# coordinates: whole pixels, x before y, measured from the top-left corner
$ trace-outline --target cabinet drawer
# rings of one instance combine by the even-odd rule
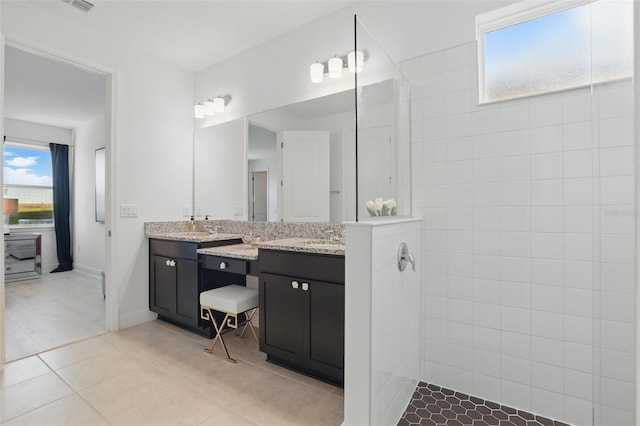
[[[258,258],[260,273],[267,273],[292,276],[300,279],[304,278],[314,280],[325,281],[344,284],[345,280],[345,265],[344,256],[323,255],[281,251],[260,249]]]
[[[197,253],[198,243],[151,239],[149,241],[150,253],[153,255],[158,255],[170,258],[178,258],[192,260],[197,260]]]
[[[232,273],[245,275],[248,271],[247,261],[239,259],[230,259],[232,258],[213,256],[207,255],[203,257],[203,267],[207,269],[211,269],[219,271]]]

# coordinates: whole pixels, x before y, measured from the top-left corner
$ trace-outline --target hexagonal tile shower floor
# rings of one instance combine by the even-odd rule
[[[564,423],[539,416],[520,410],[488,401],[434,385],[420,382],[403,416],[398,423],[398,426],[418,425],[459,426],[463,425],[484,426],[490,425],[505,426],[569,426]]]

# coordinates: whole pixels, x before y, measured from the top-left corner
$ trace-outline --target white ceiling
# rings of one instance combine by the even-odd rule
[[[130,45],[148,54],[193,71],[197,71],[241,52],[348,5],[351,1],[295,1],[149,0],[90,0],[95,6],[90,12],[85,13],[59,0],[33,2],[39,7],[90,29],[125,45]],[[104,113],[104,76],[76,68],[69,64],[34,55],[8,46],[6,50],[5,97],[5,117],[74,129],[81,123]]]
[[[353,1],[341,0],[303,1],[299,0],[278,1],[219,0],[88,0],[95,5],[88,14],[60,1],[38,1],[37,5],[124,45],[129,45],[188,70],[198,71],[291,30],[346,6]]]
[[[105,109],[105,77],[100,74],[80,69],[67,63],[42,57],[9,46],[5,47],[5,117],[65,128],[75,128],[80,124],[103,114]]]

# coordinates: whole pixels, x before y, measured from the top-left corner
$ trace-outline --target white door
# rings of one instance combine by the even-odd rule
[[[268,205],[268,171],[257,171],[252,173],[252,214],[251,221],[267,221]]]
[[[328,222],[330,218],[330,135],[329,131],[283,131],[282,136],[282,167],[283,221],[288,222]]]

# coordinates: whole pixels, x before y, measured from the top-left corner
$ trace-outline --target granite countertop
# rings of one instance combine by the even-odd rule
[[[206,231],[171,231],[167,232],[150,232],[145,234],[149,238],[178,241],[193,242],[201,243],[206,242],[230,240],[243,238],[241,234],[213,233]]]
[[[236,244],[232,245],[229,245],[197,249],[198,254],[219,256],[224,257],[248,260],[258,260],[258,248],[250,244]]]
[[[343,256],[345,255],[345,247],[342,241],[302,238],[289,238],[285,239],[281,239],[254,243],[253,246],[258,248],[297,252],[332,255]]]

